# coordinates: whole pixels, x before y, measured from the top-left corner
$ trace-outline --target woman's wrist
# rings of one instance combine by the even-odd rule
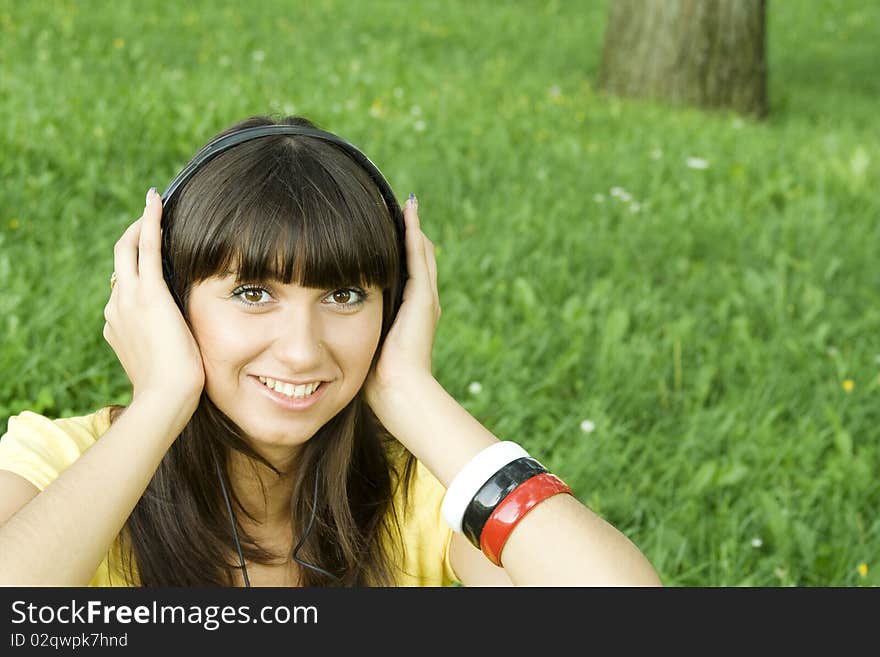
[[[198,406],[201,394],[164,392],[150,390],[136,393],[126,412],[134,409],[136,413],[145,415],[158,429],[165,428],[161,433],[173,441],[184,429]]]
[[[405,431],[409,420],[408,405],[413,403],[413,399],[423,398],[426,394],[430,394],[434,385],[439,385],[430,373],[415,373],[407,375],[400,375],[392,382],[382,382],[376,379],[371,386],[367,386],[367,402],[387,430],[400,439],[399,433]]]

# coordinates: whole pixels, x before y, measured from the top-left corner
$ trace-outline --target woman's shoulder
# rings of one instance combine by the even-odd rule
[[[110,426],[110,406],[88,414],[54,419],[27,410],[9,418],[7,429],[0,439],[0,469],[11,471],[25,478],[42,490],[90,447]]]
[[[58,439],[65,438],[73,445],[79,446],[81,452],[93,444],[110,426],[110,412],[112,407],[107,406],[89,414],[59,418],[52,418],[26,410],[9,418],[7,432],[2,436],[2,440],[14,440],[21,441]]]
[[[88,414],[53,419],[43,415],[29,411],[10,417],[6,433],[0,439],[0,469],[11,471],[27,479],[42,491],[101,437],[110,428],[112,407],[108,406]],[[107,557],[103,559],[89,585],[94,586],[128,586],[128,582],[121,568],[121,549],[118,537],[112,545]]]

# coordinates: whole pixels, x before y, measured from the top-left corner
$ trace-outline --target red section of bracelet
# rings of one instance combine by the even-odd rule
[[[502,500],[494,510],[485,524],[480,535],[480,546],[483,553],[497,566],[501,566],[501,552],[511,532],[518,522],[534,507],[551,496],[561,493],[573,494],[570,488],[558,477],[549,473],[543,473],[530,478],[518,486]]]

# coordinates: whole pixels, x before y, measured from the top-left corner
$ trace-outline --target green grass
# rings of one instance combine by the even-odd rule
[[[627,534],[643,550],[668,585],[880,585],[880,486],[877,482],[880,369],[880,268],[877,264],[880,150],[876,48],[880,9],[871,1],[769,2],[768,40],[771,117],[761,124],[729,114],[605,98],[594,89],[607,10],[602,2],[263,3],[262,11],[247,11],[236,2],[213,2],[182,9],[180,3],[28,3],[0,1],[0,198],[0,421],[26,408],[57,417],[129,400],[127,380],[101,334],[114,241],[140,213],[148,186],[162,187],[207,138],[239,117],[268,112],[300,113],[361,146],[385,173],[400,198],[418,193],[424,230],[437,245],[442,318],[435,346],[435,376],[498,437],[520,441],[574,487],[580,499]],[[687,167],[690,156],[708,161],[706,170]],[[586,418],[596,425],[590,434],[579,429]]]

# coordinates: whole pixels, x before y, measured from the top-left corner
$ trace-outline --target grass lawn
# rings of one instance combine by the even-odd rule
[[[668,586],[880,585],[880,499],[878,437],[880,382],[880,200],[880,78],[877,74],[880,7],[872,1],[769,2],[768,43],[771,116],[762,123],[723,113],[606,98],[594,88],[606,18],[605,2],[261,2],[258,13],[237,2],[23,2],[0,0],[0,433],[9,417],[27,408],[56,418],[130,400],[127,378],[101,335],[115,240],[140,213],[148,186],[162,188],[206,139],[238,118],[261,113],[299,113],[359,145],[384,172],[400,198],[418,194],[423,228],[437,246],[442,317],[434,352],[435,376],[499,438],[519,441],[572,486],[580,499],[628,535],[644,551]]]

